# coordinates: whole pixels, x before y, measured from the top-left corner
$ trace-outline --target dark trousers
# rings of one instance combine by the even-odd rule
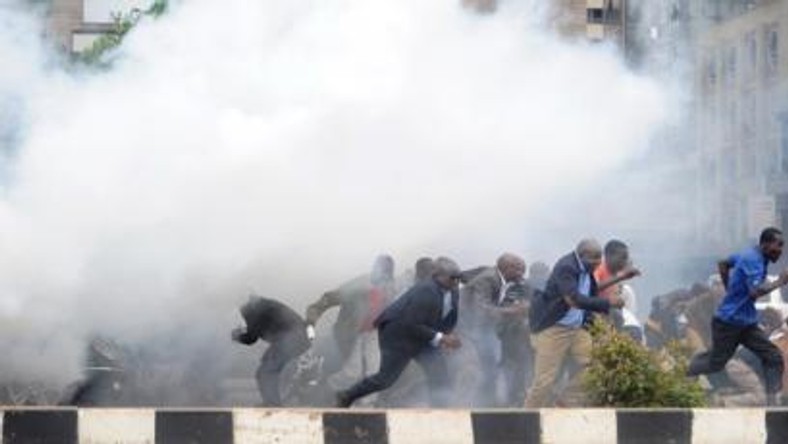
[[[397,380],[411,360],[415,360],[424,370],[430,392],[431,405],[435,407],[443,407],[448,405],[450,383],[447,363],[440,349],[436,349],[429,345],[415,353],[405,351],[397,347],[392,346],[392,340],[388,338],[384,330],[380,332],[379,339],[381,358],[379,371],[375,374],[365,378],[347,390],[342,394],[351,402],[373,393],[384,390],[392,386]]]
[[[467,333],[469,337],[477,356],[479,371],[479,377],[476,384],[473,405],[477,407],[497,407],[497,383],[499,356],[498,358],[499,340],[495,335],[494,326],[488,324],[487,326],[479,327]]]
[[[256,372],[256,379],[259,391],[261,395],[264,406],[271,406],[273,407],[282,405],[280,390],[280,375],[285,366],[292,360],[297,358],[310,347],[310,343],[304,331],[295,331],[273,340],[262,357],[260,365]]]
[[[526,387],[530,386],[533,374],[533,351],[530,345],[530,336],[526,326],[521,323],[508,325],[499,332],[499,337],[501,345],[501,367],[506,385],[506,405],[512,407],[522,407],[526,394]]]
[[[784,367],[782,355],[778,348],[771,342],[763,331],[757,325],[743,326],[736,326],[714,318],[712,322],[712,349],[699,354],[692,359],[687,374],[692,377],[701,374],[714,373],[723,370],[726,364],[734,354],[738,346],[742,345],[754,353],[760,360],[763,367],[766,392],[770,394],[776,393],[782,390],[782,378]]]

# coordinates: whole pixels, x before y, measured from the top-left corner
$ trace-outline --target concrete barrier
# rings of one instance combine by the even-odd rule
[[[3,444],[289,444],[571,444],[575,443],[676,444],[779,444],[788,443],[788,409],[624,409],[620,410],[602,409],[484,410],[421,410],[417,409],[379,410],[241,409],[133,409],[5,408],[0,416]]]

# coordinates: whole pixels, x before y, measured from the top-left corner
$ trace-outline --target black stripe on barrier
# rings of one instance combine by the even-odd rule
[[[629,411],[619,410],[617,414],[617,442],[624,444],[662,444],[666,443],[679,444],[691,444],[692,418],[692,412],[688,410],[667,410],[659,411],[637,410]]]
[[[473,412],[471,416],[474,444],[537,444],[541,442],[540,438],[541,434],[540,417],[538,412]]]
[[[384,413],[356,413],[352,412],[342,413],[333,413],[325,412],[323,416],[324,444],[387,444],[388,440],[387,421]]]
[[[157,411],[155,415],[155,444],[233,444],[233,426],[232,413],[228,411]]]
[[[3,444],[77,444],[77,412],[73,410],[6,410],[3,415],[3,428],[2,432]]]
[[[767,440],[767,444],[783,444],[788,442],[788,410],[782,409],[778,410],[767,410],[765,416]]]

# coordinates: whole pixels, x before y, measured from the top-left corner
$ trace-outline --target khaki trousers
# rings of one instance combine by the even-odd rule
[[[559,375],[567,358],[571,358],[574,363],[572,367],[575,371],[563,397],[567,405],[576,406],[584,405],[585,399],[582,387],[582,378],[591,360],[592,340],[589,332],[581,328],[571,328],[555,325],[532,336],[532,342],[535,352],[535,359],[534,378],[525,403],[525,408],[536,408],[547,407],[552,403],[551,396]]]

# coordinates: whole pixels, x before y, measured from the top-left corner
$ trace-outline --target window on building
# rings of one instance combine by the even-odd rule
[[[738,127],[738,107],[737,102],[733,101],[730,106],[728,119],[728,124],[730,127],[732,132],[731,136],[735,138],[735,132]]]
[[[720,123],[722,127],[722,133],[724,142],[731,143],[736,140],[738,129],[738,110],[737,108],[738,104],[734,101],[732,101],[723,106]]]
[[[758,110],[759,114],[758,125],[758,130],[766,137],[777,138],[780,130],[779,122],[777,118],[778,108],[780,101],[774,87],[759,88],[758,103]]]
[[[740,238],[741,224],[743,208],[745,208],[744,203],[737,199],[729,197],[723,199],[721,203],[722,205],[719,213],[720,217],[720,226],[722,237],[728,241],[726,242],[737,243]]]
[[[718,74],[717,71],[717,62],[716,58],[714,54],[710,54],[706,60],[705,65],[705,80],[706,84],[709,89],[713,89],[716,87]]]
[[[587,8],[587,22],[597,24],[616,24],[620,22],[621,15],[620,8],[613,4],[613,2],[604,2],[603,4],[593,5],[589,5]]]
[[[763,140],[757,159],[757,174],[764,176],[772,176],[781,172],[782,168],[780,156],[780,139],[766,136]]]
[[[743,93],[740,116],[741,128],[741,135],[742,141],[751,144],[756,135],[757,127],[757,104],[755,91],[750,90]]]
[[[731,185],[735,180],[737,176],[737,165],[736,152],[729,146],[724,146],[722,152],[722,160],[720,166],[721,182],[724,186]]]
[[[774,196],[776,197],[775,201],[777,214],[779,217],[778,223],[778,227],[780,227],[785,231],[788,227],[788,194],[781,193]],[[783,294],[783,300],[786,301],[786,296],[787,295]]]
[[[784,232],[788,229],[788,208],[784,208],[779,211],[779,219],[778,223]],[[784,303],[786,300],[786,294],[783,292],[781,292]]]
[[[781,171],[784,173],[788,173],[788,118],[784,118],[780,120],[781,133],[780,138],[780,155]]]
[[[718,124],[719,119],[718,116],[717,98],[712,97],[707,100],[704,110],[707,124],[707,133],[715,138],[709,140],[715,140],[718,138],[716,133],[719,129]]]
[[[756,172],[757,158],[758,150],[755,145],[755,141],[751,141],[742,147],[743,149],[741,153],[740,168],[739,174],[741,178],[745,180],[757,177]]]
[[[751,31],[746,34],[744,38],[744,55],[745,59],[744,64],[744,74],[745,80],[749,81],[754,80],[757,69],[757,35],[755,31]]]
[[[725,59],[725,65],[726,87],[732,88],[735,87],[736,82],[737,70],[737,54],[735,45],[728,48],[727,53]]]
[[[779,70],[779,37],[777,24],[771,24],[766,27],[764,34],[764,75],[767,80],[772,80],[776,78]]]
[[[604,10],[601,8],[587,8],[587,21],[590,23],[602,23],[604,18]]]

